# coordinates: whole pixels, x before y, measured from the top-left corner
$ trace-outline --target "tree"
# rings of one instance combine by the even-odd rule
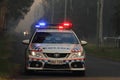
[[[115,26],[114,27],[115,31],[115,35],[118,36],[120,36],[120,0],[117,0],[117,4],[116,2],[117,6],[115,6],[115,9],[116,11],[114,15],[114,20]]]
[[[115,15],[114,16],[114,20],[115,24],[114,28],[115,32],[115,36],[120,37],[120,1],[118,0],[117,1],[117,6],[115,7],[116,11]],[[120,49],[120,39],[118,39],[118,46]]]
[[[6,0],[1,0],[0,3],[0,31],[1,33],[4,29],[5,31],[6,18],[7,8],[6,4],[7,6]]]
[[[0,15],[1,13],[0,18],[0,27],[1,29],[0,30],[2,30],[7,26],[5,24],[7,23],[9,26],[8,21],[13,20],[15,25],[16,22],[14,21],[18,21],[18,23],[20,19],[23,18],[24,18],[24,17],[27,13],[28,11],[29,13],[30,7],[34,1],[35,0],[0,0]],[[13,25],[13,22],[12,23]]]
[[[34,0],[7,0],[8,6],[8,17],[11,18],[18,19],[19,18],[23,18],[26,13],[27,15],[27,13],[30,9],[30,7],[32,4]]]
[[[3,1],[4,0],[0,0],[0,5]]]

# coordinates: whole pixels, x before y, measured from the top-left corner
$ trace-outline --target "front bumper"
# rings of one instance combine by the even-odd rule
[[[74,59],[70,60],[69,58],[69,60],[63,59],[48,59],[50,60],[46,59],[35,59],[29,58],[27,62],[26,60],[26,69],[29,70],[37,70],[41,71],[42,69],[42,71],[47,70],[61,70],[65,71],[63,70],[68,71],[78,71],[79,70],[80,71],[85,70],[85,63],[84,59]]]

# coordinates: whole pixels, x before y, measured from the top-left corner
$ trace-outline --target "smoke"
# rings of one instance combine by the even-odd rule
[[[40,19],[40,18],[44,16],[44,8],[42,4],[43,4],[43,0],[34,0],[34,2],[30,9],[30,10],[27,14],[27,16],[26,14],[24,19],[21,19],[16,28],[15,31],[16,32],[20,33],[21,32],[28,31],[29,32],[32,24],[36,21]]]

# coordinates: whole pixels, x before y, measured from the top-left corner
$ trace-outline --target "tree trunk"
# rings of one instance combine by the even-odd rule
[[[5,26],[6,21],[6,17],[7,9],[6,1],[4,0],[0,5],[0,32],[1,32],[7,28],[5,28],[6,24]]]

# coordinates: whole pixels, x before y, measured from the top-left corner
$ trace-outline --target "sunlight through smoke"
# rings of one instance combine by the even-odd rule
[[[34,2],[32,6],[31,5],[31,9],[24,18],[25,19],[20,20],[20,21],[15,30],[17,32],[21,32],[28,31],[29,32],[32,24],[36,21],[40,19],[42,16],[43,18],[44,13],[44,9],[42,5],[43,4],[43,0],[34,0]]]

